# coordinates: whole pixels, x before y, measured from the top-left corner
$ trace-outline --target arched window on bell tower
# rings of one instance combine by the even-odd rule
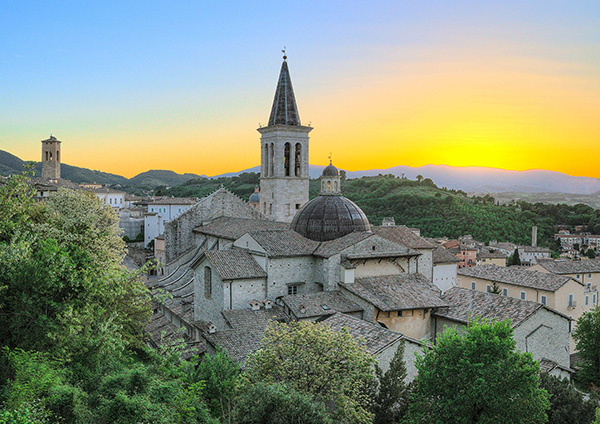
[[[268,143],[265,143],[264,148],[264,159],[263,166],[261,169],[262,176],[267,177],[269,176],[269,149]]]
[[[301,151],[302,147],[300,143],[295,144],[295,176],[297,177],[301,176],[301,164],[302,166],[301,157]]]
[[[269,176],[274,176],[274,145],[272,142],[270,145],[269,165]]]
[[[291,174],[290,165],[291,143],[287,142],[284,147],[284,175],[288,178]]]

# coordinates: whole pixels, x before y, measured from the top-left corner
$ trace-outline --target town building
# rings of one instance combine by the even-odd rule
[[[147,211],[144,215],[144,245],[147,246],[158,236],[163,234],[165,230],[165,223],[169,222],[191,208],[197,201],[195,198],[171,198],[165,197],[144,202],[147,206]]]
[[[451,327],[463,331],[469,321],[480,318],[491,321],[502,321],[510,319],[514,340],[519,351],[531,353],[534,358],[544,365],[550,374],[560,378],[569,378],[572,373],[570,362],[569,332],[571,327],[571,321],[569,317],[553,309],[538,303],[506,296],[459,287],[455,287],[445,292],[442,298],[448,306],[439,308],[434,311],[432,325],[437,339],[445,329]]]
[[[457,285],[457,273],[459,260],[455,255],[445,248],[441,246],[437,246],[433,252],[433,283],[443,292]]]
[[[507,261],[508,257],[504,254],[498,251],[494,252],[488,251],[482,251],[477,253],[476,260],[476,265],[486,265],[491,264],[499,266],[506,266]]]

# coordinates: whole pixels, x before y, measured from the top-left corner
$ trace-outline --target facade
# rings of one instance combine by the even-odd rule
[[[439,245],[433,252],[432,258],[433,260],[433,273],[432,278],[433,284],[439,288],[443,292],[457,285],[457,272],[459,259],[453,254],[445,248]]]
[[[125,197],[126,193],[124,192],[108,188],[98,188],[90,190],[94,192],[101,202],[112,207],[114,209],[121,209],[125,207]]]
[[[192,207],[196,203],[195,199],[185,198],[166,198],[149,202],[147,206],[147,212],[144,216],[144,242],[146,246],[158,236],[164,233],[166,223],[174,219]]]
[[[518,246],[519,257],[522,265],[536,265],[539,261],[549,259],[551,258],[551,253],[549,249],[540,247],[524,246]]]
[[[491,264],[499,266],[506,266],[506,264],[508,257],[502,253],[498,252],[478,252],[476,258],[476,265],[486,265]]]

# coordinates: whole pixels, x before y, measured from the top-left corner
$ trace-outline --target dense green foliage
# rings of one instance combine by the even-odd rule
[[[575,389],[572,383],[565,379],[561,379],[542,372],[540,376],[541,387],[547,391],[550,395],[550,408],[548,412],[548,424],[589,424],[594,420],[595,414],[595,402],[584,400],[583,395]]]
[[[259,174],[250,172],[248,173],[243,173],[238,176],[230,177],[223,177],[210,179],[208,178],[200,178],[192,179],[180,185],[168,189],[160,187],[156,190],[162,195],[180,197],[203,197],[215,191],[222,186],[246,200],[248,200],[249,196],[254,192],[254,188],[259,184]]]
[[[453,424],[477,423],[482,424],[539,424],[547,421],[546,411],[549,407],[548,393],[539,386],[539,363],[532,358],[531,354],[515,351],[516,346],[509,321],[497,322],[474,321],[468,326],[464,335],[459,335],[458,331],[452,328],[446,330],[433,348],[417,358],[416,364],[418,371],[406,421],[410,423]]]
[[[125,244],[119,235],[116,212],[102,205],[94,195],[62,189],[43,203],[36,202],[24,174],[7,179],[0,187],[0,348],[0,419],[5,422],[113,423],[200,423],[215,422],[202,400],[202,381],[197,380],[192,364],[181,360],[178,350],[159,355],[145,347],[142,331],[151,313],[148,292],[138,275],[128,272],[121,265]]]
[[[404,382],[407,375],[403,357],[404,355],[404,342],[398,348],[393,357],[388,370],[384,373],[377,363],[375,369],[378,382],[378,388],[374,397],[372,409],[374,414],[374,424],[390,424],[399,423],[406,414],[408,407],[410,392],[410,387]]]
[[[248,359],[246,378],[250,383],[264,382],[269,384],[278,383],[285,383],[302,394],[316,397],[327,404],[334,405],[333,420],[340,423],[371,423],[373,416],[369,411],[370,397],[374,388],[373,359],[354,342],[346,330],[335,332],[325,326],[307,322],[293,322],[285,325],[274,321],[267,330],[263,339],[263,348]]]
[[[578,380],[583,384],[587,386],[593,384],[600,387],[600,308],[596,307],[588,311],[584,312],[577,322],[573,337],[575,341],[579,356],[581,369],[577,374]]]
[[[322,403],[314,401],[313,397],[299,392],[284,383],[269,384],[260,382],[245,388],[238,401],[236,420],[236,424],[332,424],[333,422]]]

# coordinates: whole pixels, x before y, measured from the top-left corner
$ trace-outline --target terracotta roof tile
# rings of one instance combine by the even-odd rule
[[[458,270],[458,275],[477,278],[514,285],[544,290],[554,292],[564,285],[570,278],[553,274],[534,271],[530,271],[520,267],[502,267],[495,265],[483,265],[479,266],[462,268]]]
[[[287,306],[296,319],[308,318],[329,315],[339,312],[348,313],[362,311],[363,309],[339,291],[325,291],[318,293],[301,295],[293,295],[283,296],[281,300],[285,306]]]
[[[207,259],[213,266],[216,271],[223,280],[231,280],[255,278],[264,278],[268,275],[260,266],[248,251],[237,249],[224,250],[208,251],[205,254]]]

